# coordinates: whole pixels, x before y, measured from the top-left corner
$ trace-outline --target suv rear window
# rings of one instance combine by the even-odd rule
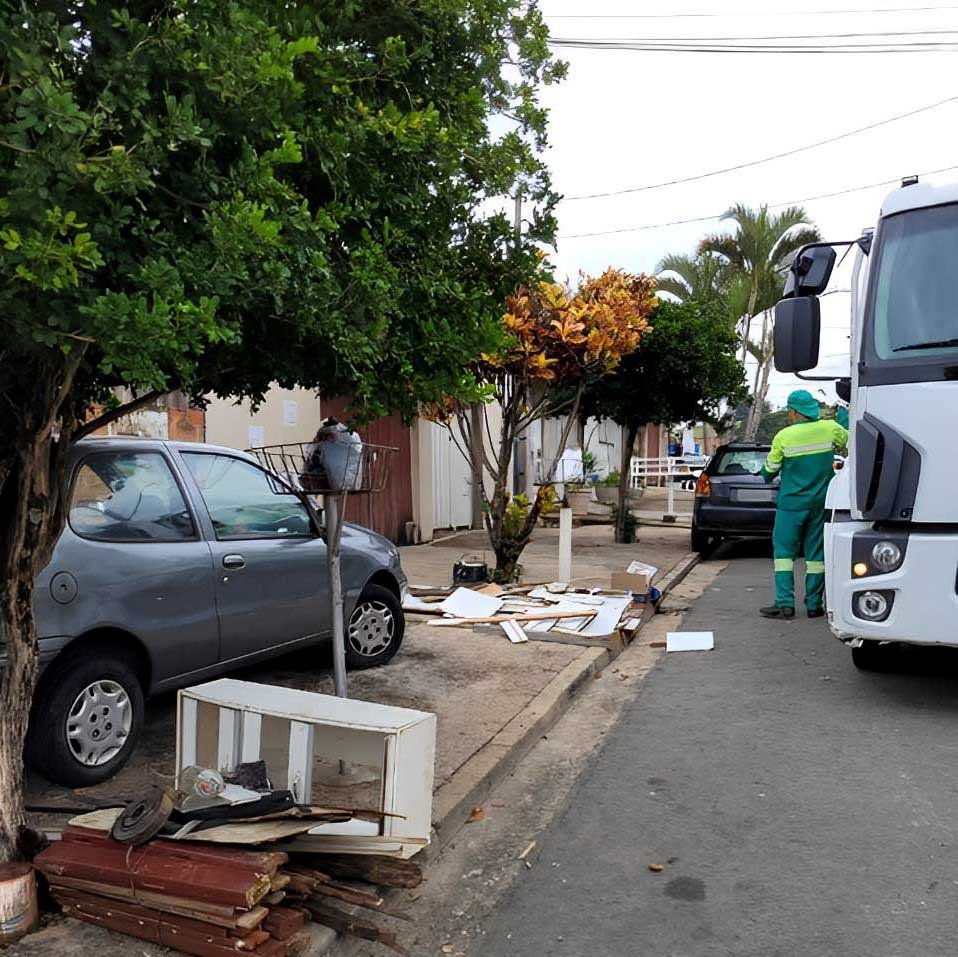
[[[723,451],[715,464],[714,475],[742,475],[759,473],[767,457],[768,451],[764,449],[744,450],[732,450]]]

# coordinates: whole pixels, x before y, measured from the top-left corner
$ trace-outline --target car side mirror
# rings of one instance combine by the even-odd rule
[[[804,248],[797,253],[790,269],[783,294],[783,298],[821,295],[827,287],[836,259],[836,251],[832,246],[817,245]]]
[[[775,307],[774,340],[774,363],[777,371],[787,373],[800,372],[815,368],[819,359],[821,324],[821,310],[819,298],[812,296],[802,296],[780,300]]]

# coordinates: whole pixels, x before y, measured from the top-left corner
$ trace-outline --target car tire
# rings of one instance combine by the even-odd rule
[[[892,664],[892,655],[889,648],[876,641],[865,641],[858,647],[852,647],[851,654],[853,663],[858,670],[874,672],[884,672],[889,670]]]
[[[368,584],[360,596],[346,625],[346,662],[349,669],[358,670],[381,666],[390,661],[398,651],[402,643],[405,629],[405,620],[400,601],[392,591],[380,585]]]
[[[692,551],[704,556],[710,553],[717,544],[713,536],[699,529],[693,528],[691,531],[690,546]]]
[[[86,787],[102,783],[115,775],[127,762],[135,749],[142,729],[144,714],[144,694],[134,658],[114,648],[87,648],[81,654],[68,654],[52,665],[53,673],[45,682],[45,689],[34,706],[27,746],[27,761],[52,782],[70,788]]]

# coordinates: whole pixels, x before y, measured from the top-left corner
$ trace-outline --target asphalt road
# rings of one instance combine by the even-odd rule
[[[538,859],[489,925],[480,955],[603,957],[607,955],[762,955],[869,955],[951,955],[958,949],[958,662],[950,652],[911,655],[908,674],[861,674],[822,621],[767,622],[756,613],[772,597],[768,558],[735,557],[684,621],[684,630],[714,630],[715,651],[668,655],[653,672],[575,790],[569,807],[540,839]]]

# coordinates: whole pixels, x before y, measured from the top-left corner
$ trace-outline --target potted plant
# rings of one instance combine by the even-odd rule
[[[600,503],[611,506],[616,505],[618,500],[618,489],[620,481],[620,472],[612,471],[595,485],[596,497]],[[629,487],[628,500],[631,507],[637,505],[641,499],[645,489],[641,487],[635,488]]]

